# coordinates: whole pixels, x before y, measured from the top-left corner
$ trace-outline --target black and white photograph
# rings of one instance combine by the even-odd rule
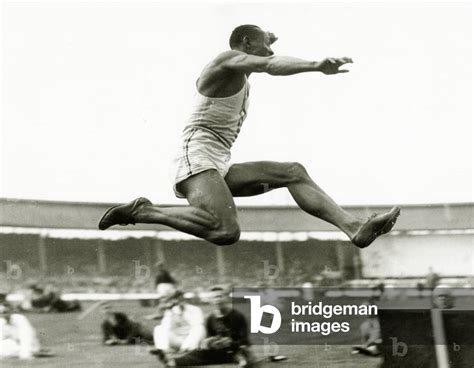
[[[108,0],[4,1],[0,2],[0,367],[119,367],[378,368],[474,368],[474,273],[473,60],[472,1],[235,1]]]

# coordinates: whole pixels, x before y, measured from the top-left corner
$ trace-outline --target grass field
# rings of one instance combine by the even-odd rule
[[[79,313],[57,314],[29,314],[28,317],[36,328],[43,346],[54,350],[56,356],[52,358],[41,358],[30,361],[8,360],[0,360],[0,367],[101,367],[105,368],[132,367],[159,367],[156,358],[149,354],[147,346],[103,346],[101,342],[100,324],[102,316],[98,311],[92,313],[83,320],[79,321],[77,317]],[[266,361],[264,348],[260,346],[254,346],[255,353],[264,361],[259,365],[263,368],[271,367],[280,368],[290,367],[339,368],[374,368],[380,365],[382,359],[351,355],[351,346],[303,346],[279,346],[278,354],[286,355],[289,360],[281,362],[272,362]],[[136,319],[142,321],[141,316],[151,313],[153,309],[140,307],[137,302],[114,303],[116,309],[127,313]],[[229,367],[232,365],[215,365],[212,367]],[[154,323],[144,322],[151,327]],[[86,309],[88,304],[83,304]],[[209,311],[205,306],[204,311]]]

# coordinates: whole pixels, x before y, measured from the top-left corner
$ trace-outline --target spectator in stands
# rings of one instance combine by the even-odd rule
[[[102,310],[105,315],[105,319],[101,326],[103,338],[103,344],[108,345],[116,345],[139,344],[144,343],[149,344],[153,344],[153,334],[145,326],[129,318],[125,313],[113,311],[108,303],[103,303]]]
[[[229,291],[219,285],[210,289],[213,294],[212,299],[214,310],[206,319],[206,338],[201,341],[200,348],[180,356],[173,358],[162,352],[158,352],[158,357],[163,364],[168,367],[179,366],[197,366],[217,364],[237,363],[242,367],[249,367],[253,366],[255,359],[251,350],[246,319],[241,313],[231,308],[229,295]]]
[[[433,290],[432,295],[432,306],[433,308],[444,309],[450,309],[454,307],[454,298],[451,292],[448,288],[442,287],[437,287]]]
[[[292,259],[290,263],[289,263],[287,267],[288,271],[287,272],[288,282],[289,286],[298,286],[302,284],[303,282],[307,281],[306,278],[306,274],[301,261],[297,259]]]
[[[429,267],[428,273],[425,278],[425,280],[426,281],[417,283],[417,288],[419,295],[420,299],[423,295],[423,290],[428,290],[432,293],[439,283],[440,279],[440,276],[435,272],[434,272],[432,267]]]
[[[432,267],[429,267],[429,271],[426,277],[424,287],[429,290],[433,291],[437,286],[438,285],[440,280],[440,276],[435,272],[434,272]]]
[[[382,299],[385,289],[385,284],[383,280],[379,280],[381,281],[379,282],[371,288],[374,294],[374,296],[373,294],[374,299],[378,299],[378,300]]]
[[[173,352],[178,352],[182,353],[197,349],[201,341],[205,337],[204,320],[203,313],[199,307],[189,304],[184,299],[183,291],[178,290],[172,295],[163,301],[166,310],[163,318],[161,324],[155,327],[154,332],[154,343],[156,348],[150,352],[159,356],[163,356]]]
[[[34,328],[29,321],[23,314],[15,313],[12,307],[6,300],[6,294],[0,295],[0,359],[5,358],[31,359],[35,357],[48,357],[53,355],[49,350],[41,348],[36,332]]]

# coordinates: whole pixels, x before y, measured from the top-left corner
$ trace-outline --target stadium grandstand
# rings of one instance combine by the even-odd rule
[[[276,287],[298,287],[304,284],[316,286],[372,286],[383,279],[386,285],[413,287],[432,269],[450,286],[457,287],[471,286],[474,269],[474,204],[402,205],[402,215],[393,232],[379,239],[375,244],[364,250],[352,246],[345,236],[326,223],[317,220],[293,207],[242,207],[239,213],[242,226],[242,236],[238,244],[227,247],[217,247],[209,243],[162,226],[141,225],[115,228],[106,232],[99,231],[96,226],[101,215],[111,204],[0,199],[0,224],[1,282],[3,291],[11,292],[32,282],[51,280],[66,293],[92,294],[97,293],[153,293],[153,266],[158,262],[163,262],[185,290],[198,291],[218,282],[247,287],[271,286]],[[373,211],[385,211],[389,206],[347,207],[349,211],[365,218]]]
[[[190,301],[211,312],[206,293],[211,285],[222,283],[234,286],[234,308],[249,308],[247,303],[239,303],[238,292],[257,292],[274,302],[323,300],[331,304],[376,302],[379,308],[376,352],[374,356],[353,355],[360,350],[369,351],[369,345],[360,347],[359,329],[367,322],[355,316],[348,317],[353,328],[348,335],[326,341],[324,336],[306,336],[300,340],[285,340],[293,335],[283,333],[277,343],[279,352],[289,363],[279,363],[280,367],[312,367],[359,368],[428,366],[442,368],[466,367],[474,356],[471,326],[474,320],[472,289],[474,285],[474,204],[405,205],[394,231],[377,240],[372,246],[361,250],[352,245],[341,232],[293,207],[241,207],[239,214],[242,230],[241,240],[232,246],[220,247],[162,226],[137,225],[97,231],[97,222],[109,204],[0,199],[0,293],[13,305],[23,305],[29,290],[38,286],[53,286],[66,304],[81,303],[84,309],[71,317],[67,314],[35,313],[27,314],[42,336],[42,344],[53,348],[59,356],[34,365],[61,367],[80,360],[84,366],[117,367],[140,366],[147,367],[157,363],[145,347],[138,345],[104,349],[100,342],[99,330],[102,313],[99,308],[105,300],[113,301],[113,307],[139,318],[148,328],[155,328],[157,321],[147,319],[148,314],[156,311],[157,292],[155,288],[156,264],[164,264]],[[252,336],[255,351],[264,367],[274,364],[266,344]],[[346,210],[363,217],[387,210],[388,206],[347,207]]]

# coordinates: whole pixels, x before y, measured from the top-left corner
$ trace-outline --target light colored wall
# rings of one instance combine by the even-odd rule
[[[20,200],[0,198],[0,226],[51,228],[84,229],[97,229],[97,223],[105,211],[113,204],[101,203],[63,202],[27,200]],[[474,229],[474,203],[454,203],[452,204],[412,205],[402,205],[401,214],[394,229],[398,231],[421,230],[443,230]],[[267,207],[239,207],[239,219],[243,231],[287,231],[291,232],[306,231],[337,231],[334,226],[314,218],[296,207],[278,206],[271,206]],[[390,209],[390,206],[352,206],[344,208],[350,213],[362,218],[366,218],[374,212],[382,213]],[[140,224],[126,229],[130,230],[171,230],[165,226]]]
[[[453,234],[445,235],[433,234],[416,236],[410,235],[386,236],[379,239],[371,246],[361,251],[364,277],[412,277],[425,276],[428,272],[429,267],[442,276],[474,276],[474,234]]]

